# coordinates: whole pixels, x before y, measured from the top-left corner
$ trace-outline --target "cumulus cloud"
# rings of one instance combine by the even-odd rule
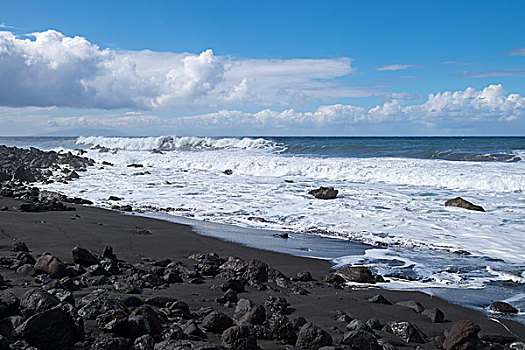
[[[392,71],[405,70],[412,67],[412,65],[404,64],[394,64],[390,65],[387,65],[379,67],[375,70],[382,71]]]
[[[334,79],[353,72],[350,58],[269,60],[259,59],[238,59],[216,56],[210,48],[198,54],[143,51],[121,51],[103,48],[79,36],[69,37],[52,29],[23,36],[18,36],[8,31],[0,31],[0,105],[16,107],[33,106],[48,106],[108,109],[137,109],[204,108],[247,104],[272,105],[287,105],[298,101],[359,96],[365,94],[358,89],[336,83]]]

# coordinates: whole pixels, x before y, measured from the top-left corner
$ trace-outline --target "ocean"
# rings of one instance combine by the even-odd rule
[[[337,265],[365,263],[378,273],[389,276],[385,288],[422,290],[460,304],[481,309],[493,300],[508,301],[521,311],[517,318],[523,322],[525,318],[525,137],[279,137],[219,138],[163,136],[159,137],[98,137],[0,138],[0,144],[77,152],[81,149],[98,163],[69,185],[57,182],[39,187],[89,199],[98,206],[108,208],[116,203],[108,201],[109,195],[122,198],[121,204],[128,204],[148,215],[201,225],[206,234],[220,236],[221,227],[235,227],[226,238],[256,247],[282,251],[280,238],[272,239],[271,232],[288,232],[297,254],[330,259]],[[459,196],[483,207],[487,212],[478,212],[444,206],[445,201]],[[332,186],[340,191],[335,200],[317,200],[307,192],[320,186]],[[355,242],[365,245],[365,249],[355,249]],[[127,167],[132,164],[143,164],[142,168]]]

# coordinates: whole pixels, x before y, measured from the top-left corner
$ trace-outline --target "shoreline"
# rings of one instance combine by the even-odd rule
[[[35,257],[46,250],[66,262],[71,262],[71,250],[73,246],[85,247],[99,253],[107,245],[112,246],[119,259],[128,260],[136,264],[151,259],[159,260],[167,258],[188,263],[188,256],[197,253],[216,252],[222,257],[237,256],[246,260],[257,259],[268,263],[287,276],[294,276],[297,272],[308,271],[319,284],[308,289],[309,295],[298,295],[279,287],[270,287],[270,291],[249,290],[238,295],[262,304],[272,292],[285,297],[293,311],[288,317],[303,317],[330,333],[336,343],[345,333],[345,324],[336,320],[336,310],[342,310],[353,318],[364,320],[375,318],[382,324],[401,319],[414,323],[430,339],[439,338],[458,321],[468,319],[479,325],[481,329],[480,334],[496,334],[515,337],[521,341],[525,340],[525,326],[517,322],[505,319],[494,321],[478,311],[452,304],[442,299],[419,292],[378,289],[374,287],[365,289],[337,289],[322,283],[325,274],[331,271],[331,263],[322,260],[300,257],[252,248],[196,233],[188,226],[136,215],[123,215],[119,212],[90,206],[74,205],[76,211],[67,212],[57,211],[26,213],[10,209],[21,204],[20,200],[0,197],[0,206],[8,206],[10,210],[0,213],[0,255],[11,256],[10,248],[15,241],[25,241]],[[160,291],[144,289],[142,297],[149,295],[172,295],[187,302],[193,308],[212,306],[228,314],[233,312],[232,308],[224,307],[213,301],[223,294],[211,288],[215,281],[207,278],[204,285],[176,284]],[[396,305],[389,306],[371,303],[367,300],[379,293],[393,303],[406,300],[412,300],[420,303],[427,309],[438,307],[445,315],[445,323],[433,323],[427,318],[409,308]],[[382,340],[402,346],[399,338],[385,332],[377,331]],[[283,346],[281,342],[260,341],[259,345],[266,349],[277,349]],[[142,235],[133,233],[137,228],[147,230],[152,234]],[[3,267],[1,273],[16,282],[16,274],[8,274]],[[422,345],[426,349],[436,348],[434,341]]]

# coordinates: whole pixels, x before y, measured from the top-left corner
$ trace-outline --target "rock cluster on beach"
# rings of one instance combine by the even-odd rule
[[[0,257],[0,266],[14,273],[10,280],[2,279],[4,288],[0,296],[0,349],[30,349],[55,350],[78,349],[167,350],[200,349],[256,350],[267,345],[271,348],[302,349],[394,349],[401,344],[428,344],[430,348],[457,349],[503,349],[504,344],[516,350],[524,345],[512,337],[492,335],[479,336],[480,327],[470,321],[455,322],[447,333],[431,339],[421,331],[417,325],[403,320],[402,311],[399,319],[382,324],[376,319],[361,320],[338,310],[336,317],[342,329],[338,337],[303,317],[294,317],[294,308],[284,295],[289,294],[308,295],[313,288],[340,288],[340,281],[356,281],[373,283],[379,279],[363,266],[343,268],[325,277],[328,282],[315,281],[309,272],[302,271],[292,278],[263,262],[256,260],[247,261],[233,256],[224,258],[215,253],[199,253],[189,256],[186,262],[181,261],[145,259],[140,262],[119,260],[112,248],[108,246],[99,254],[82,247],[73,247],[71,254],[71,263],[66,263],[47,251],[35,257],[24,242],[17,242],[11,249],[11,255]],[[198,307],[173,295],[161,292],[173,285],[190,286],[216,290],[221,296]],[[393,304],[380,294],[368,300],[372,304],[379,304],[421,314],[437,323],[445,321],[445,317],[439,309],[425,309],[420,303],[408,300]],[[22,276],[26,282],[10,290],[16,276]],[[258,292],[267,297],[258,303],[251,300]]]
[[[94,165],[94,161],[88,158],[73,155],[71,152],[63,153],[41,151],[35,148],[25,149],[13,147],[0,146],[0,196],[21,199],[28,202],[20,205],[19,209],[26,212],[47,211],[67,211],[75,209],[64,203],[87,204],[92,202],[78,198],[72,198],[50,191],[41,191],[37,188],[29,186],[30,183],[39,182],[47,183],[55,181],[67,182],[79,178],[78,172],[85,171],[86,167]]]

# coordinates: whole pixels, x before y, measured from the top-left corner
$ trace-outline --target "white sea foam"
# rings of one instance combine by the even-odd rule
[[[490,273],[484,268],[489,265],[484,259],[475,260],[484,275],[454,273],[438,267],[456,259],[452,255],[444,260],[438,256],[428,265],[428,251],[467,251],[476,256],[503,260],[514,267],[525,263],[525,237],[522,232],[525,222],[525,162],[461,162],[434,160],[381,158],[330,158],[289,156],[275,152],[279,145],[264,139],[152,138],[123,138],[92,137],[77,139],[79,145],[108,147],[118,151],[102,153],[90,148],[87,155],[98,162],[109,161],[116,166],[91,167],[71,186],[59,182],[44,187],[89,199],[102,206],[110,206],[109,195],[116,195],[135,208],[170,208],[171,214],[235,225],[313,233],[351,239],[373,244],[391,246],[390,255],[397,246],[414,247],[409,255],[398,252],[384,259],[397,259],[415,267],[410,270],[436,286],[457,286],[478,288]],[[315,200],[307,191],[321,185],[331,185],[340,190],[339,198],[332,201]],[[482,213],[444,206],[445,200],[460,196],[484,207],[488,212]],[[145,169],[127,168],[129,163],[142,163]],[[410,257],[419,251],[426,251],[425,256],[417,260]],[[251,216],[262,216],[267,222],[250,221]],[[163,154],[149,152],[154,149],[174,150]],[[223,175],[224,169],[233,169],[233,176]],[[498,271],[506,271],[495,262],[493,268]],[[377,269],[387,268],[377,262]],[[287,184],[284,179],[294,180]]]
[[[186,150],[225,149],[279,149],[279,146],[274,142],[260,138],[255,139],[249,138],[220,138],[198,137],[181,137],[171,136],[149,137],[134,138],[126,137],[110,137],[91,136],[87,137],[79,137],[76,142],[77,145],[84,145],[94,147],[104,147],[119,150],[141,151],[156,150],[166,151],[177,150]]]

